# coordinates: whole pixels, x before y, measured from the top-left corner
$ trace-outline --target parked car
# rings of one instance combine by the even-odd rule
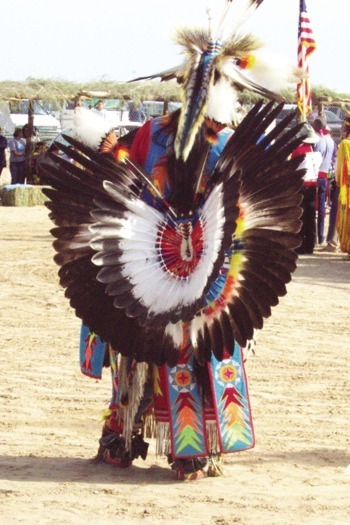
[[[344,120],[347,114],[347,113],[346,109],[341,106],[335,105],[327,105],[327,110],[331,111],[337,115],[342,121]],[[349,104],[346,105],[349,107]]]
[[[324,109],[324,114],[327,119],[327,127],[330,131],[332,137],[336,143],[339,143],[342,137],[342,119],[337,115],[333,112],[328,109]],[[285,104],[285,105],[277,119],[277,123],[290,114],[290,113],[295,111],[297,107],[295,104]],[[318,115],[318,111],[313,111],[308,118],[308,122],[312,123]],[[288,127],[288,129],[297,124],[296,119],[293,120]]]
[[[164,109],[165,105],[164,102],[160,101],[145,101],[144,100],[143,105],[146,111],[147,117],[148,118],[152,118],[160,116],[164,114]],[[182,103],[180,102],[169,102],[167,108],[167,113],[171,113],[175,111],[181,107]]]
[[[58,119],[57,119],[46,111],[41,104],[40,101],[34,100],[33,102],[34,116],[34,126],[38,136],[41,141],[51,141],[61,132],[61,125]],[[12,137],[13,129],[19,127],[21,128],[28,123],[28,111],[29,101],[26,99],[12,101],[6,102],[10,116],[12,126],[5,128],[5,136]]]

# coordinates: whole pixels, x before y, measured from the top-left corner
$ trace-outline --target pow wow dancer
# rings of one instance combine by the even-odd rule
[[[177,78],[182,87],[182,106],[177,112],[147,121],[137,132],[118,140],[113,130],[96,140],[84,124],[71,136],[64,137],[70,146],[58,143],[61,151],[73,158],[73,164],[55,155],[44,162],[47,181],[53,188],[45,190],[52,219],[56,226],[52,231],[60,282],[78,317],[82,319],[82,371],[91,376],[99,378],[103,365],[111,365],[113,394],[100,441],[98,458],[120,467],[128,467],[136,457],[146,458],[147,446],[144,440],[146,414],[152,412],[155,422],[153,429],[157,439],[157,453],[166,455],[178,479],[193,479],[221,473],[218,458],[223,454],[254,447],[254,436],[242,348],[246,347],[284,293],[296,266],[301,210],[299,206],[303,172],[297,169],[301,159],[287,160],[301,140],[295,137],[301,128],[284,131],[294,115],[273,126],[282,106],[277,89],[284,87],[290,78],[282,80],[271,65],[263,66],[259,43],[252,35],[240,36],[241,18],[226,39],[223,32],[231,2],[227,1],[215,30],[179,30],[177,40],[186,54],[183,65],[149,77]],[[272,101],[258,103],[233,131],[238,93],[246,88]],[[263,0],[249,0],[243,18],[261,4]]]

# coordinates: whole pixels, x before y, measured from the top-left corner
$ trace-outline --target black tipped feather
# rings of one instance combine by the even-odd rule
[[[217,360],[221,361],[223,358],[224,346],[224,342],[220,324],[218,320],[214,319],[212,323],[209,326],[209,332],[211,345],[211,349]]]
[[[222,330],[224,348],[229,354],[234,344],[234,338],[233,334],[232,327],[229,316],[224,309],[221,313],[220,318],[220,322]]]

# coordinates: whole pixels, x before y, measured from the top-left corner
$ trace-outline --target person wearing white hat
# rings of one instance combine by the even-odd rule
[[[316,195],[318,171],[322,160],[321,153],[313,151],[313,146],[321,139],[310,125],[305,124],[301,131],[301,135],[304,137],[302,143],[292,154],[292,158],[299,156],[301,157],[301,162],[299,168],[306,170],[303,180],[303,186],[301,192],[303,196],[303,200],[301,205],[303,209],[303,213],[301,218],[302,222],[302,227],[300,233],[302,240],[302,245],[296,250],[300,254],[312,254],[316,241]]]

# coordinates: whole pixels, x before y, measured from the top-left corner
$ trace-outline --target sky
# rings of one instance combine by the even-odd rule
[[[222,8],[224,0],[104,0],[99,3],[93,0],[8,0],[2,8],[1,15],[0,47],[3,51],[0,72],[0,80],[24,80],[29,77],[60,79],[81,82],[101,80],[123,81],[142,75],[158,72],[181,63],[180,48],[170,39],[175,28],[181,26],[207,26],[207,7],[214,17]],[[307,9],[314,32],[317,48],[309,62],[311,83],[341,92],[350,93],[350,76],[345,46],[349,29],[350,0],[306,0]],[[265,42],[267,50],[296,66],[299,0],[264,0],[261,6],[244,24],[244,31],[253,33]],[[243,0],[233,0],[233,4],[238,5]]]

